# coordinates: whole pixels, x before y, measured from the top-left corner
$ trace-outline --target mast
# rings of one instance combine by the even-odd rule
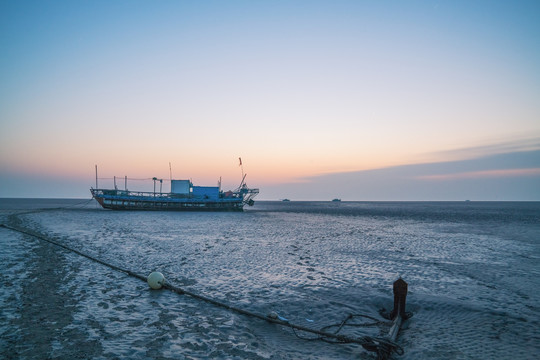
[[[245,178],[247,174],[244,174],[243,170],[243,166],[241,157],[239,157],[239,165],[241,168],[242,176],[242,180],[240,184],[238,189],[241,189],[244,184]]]
[[[95,165],[96,182],[96,189],[98,189],[98,174],[97,165]]]
[[[244,177],[243,166],[241,157],[239,157],[239,166],[241,167],[242,177],[243,179]]]

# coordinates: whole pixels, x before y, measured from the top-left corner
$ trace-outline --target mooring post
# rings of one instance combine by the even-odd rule
[[[408,290],[408,285],[401,277],[393,283],[394,302],[394,307],[390,315],[390,319],[394,319],[398,314],[405,318],[406,298]]]
[[[387,337],[390,341],[394,342],[397,337],[399,331],[403,320],[407,318],[405,310],[406,306],[406,297],[408,289],[408,285],[401,277],[393,283],[394,302],[394,308],[390,314],[390,318],[393,322]],[[392,350],[389,345],[383,345],[378,352],[378,359],[385,360],[389,358],[391,354]]]

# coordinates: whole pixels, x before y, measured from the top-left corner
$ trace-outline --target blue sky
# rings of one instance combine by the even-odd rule
[[[447,178],[445,188],[433,185],[434,191],[426,194],[426,182],[442,182],[437,171],[408,179],[416,184],[403,193],[395,190],[369,194],[351,191],[338,196],[351,200],[382,199],[445,199],[475,198],[474,193],[459,190],[474,181],[478,199],[540,200],[540,190],[522,184],[540,182],[537,163],[527,155],[540,147],[540,23],[540,3],[536,1],[203,1],[76,1],[5,1],[0,4],[0,136],[0,197],[87,197],[96,163],[104,177],[169,177],[169,161],[175,178],[190,178],[200,185],[214,185],[222,175],[225,186],[234,187],[239,181],[238,156],[243,157],[249,185],[261,187],[261,198],[327,199],[320,195],[350,173],[385,177],[381,169],[419,169],[418,164],[441,164],[452,171],[456,162],[478,159],[478,171]],[[507,167],[499,156],[506,153],[527,158],[512,172],[496,172]],[[500,169],[491,163],[488,177],[479,163],[487,158],[501,161]],[[477,190],[500,181],[493,193]],[[302,191],[291,184],[304,184]]]

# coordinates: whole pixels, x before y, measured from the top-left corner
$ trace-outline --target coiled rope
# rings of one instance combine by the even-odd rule
[[[355,343],[363,346],[366,350],[370,351],[377,352],[379,358],[383,352],[389,354],[393,352],[401,356],[404,352],[403,348],[396,343],[385,338],[379,337],[364,336],[356,338],[340,334],[338,333],[346,326],[373,326],[382,323],[376,319],[366,315],[354,314],[350,314],[341,323],[329,325],[318,330],[300,325],[294,324],[285,319],[281,318],[274,313],[268,315],[264,315],[230,305],[223,302],[176,286],[167,282],[162,287],[182,295],[187,295],[191,297],[237,313],[287,327],[291,328],[296,336],[301,339],[308,340],[320,340],[336,344],[340,344]],[[51,244],[86,258],[97,263],[146,282],[148,277],[136,273],[127,269],[111,264],[75,249],[69,247],[57,241],[52,238],[22,227],[4,224],[0,224],[1,227],[33,237]],[[355,317],[361,317],[370,319],[374,321],[373,323],[361,324],[348,324],[348,321]],[[317,335],[317,337],[309,338],[300,336],[297,332],[297,330]],[[337,330],[332,333],[327,330],[337,327]],[[38,211],[24,212],[24,214],[33,213]],[[21,215],[21,213],[11,216]]]

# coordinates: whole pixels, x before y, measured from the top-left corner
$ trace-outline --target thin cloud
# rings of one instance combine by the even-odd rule
[[[500,154],[529,151],[540,150],[540,137],[533,137],[529,138],[524,138],[518,139],[486,145],[449,150],[430,153],[429,156],[436,159],[444,159],[448,161],[455,160],[463,160],[472,159],[495,155]]]
[[[509,152],[455,161],[443,161],[419,164],[413,164],[370,170],[329,174],[308,178],[308,183],[283,184],[265,188],[260,194],[266,199],[287,198],[295,200],[328,200],[339,197],[343,200],[391,201],[440,200],[461,200],[465,199],[484,200],[503,200],[536,201],[540,200],[540,189],[538,185],[540,178],[540,149],[536,150]],[[484,148],[484,154],[494,150],[501,151],[505,146],[496,146],[491,149]],[[509,143],[505,148],[512,148]]]
[[[450,174],[443,174],[431,175],[419,176],[415,179],[424,180],[440,180],[444,181],[446,180],[469,179],[496,178],[510,177],[514,177],[533,176],[540,175],[540,168],[531,168],[527,169],[515,169],[493,170],[480,171],[466,172]]]

